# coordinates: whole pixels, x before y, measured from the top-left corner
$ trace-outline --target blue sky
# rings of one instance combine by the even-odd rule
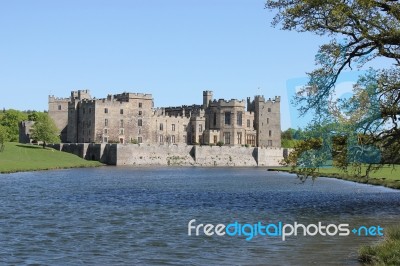
[[[0,108],[47,110],[47,95],[52,94],[62,97],[68,97],[71,90],[90,89],[93,96],[100,98],[125,91],[152,93],[157,107],[202,103],[202,90],[213,90],[214,98],[241,99],[261,93],[267,97],[282,96],[282,128],[291,127],[294,108],[288,108],[287,83],[304,78],[306,73],[314,68],[314,57],[320,45],[328,39],[307,33],[286,32],[270,26],[274,14],[264,8],[264,0],[202,0],[165,0],[65,1],[0,1]]]

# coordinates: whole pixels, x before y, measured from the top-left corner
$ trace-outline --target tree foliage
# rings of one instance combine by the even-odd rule
[[[27,119],[27,115],[26,114],[22,112],[17,110],[10,109],[5,111],[4,111],[0,121],[0,125],[1,125],[6,128],[5,129],[7,133],[7,135],[8,141],[15,142],[17,142],[19,138],[19,128],[18,124],[22,121]]]
[[[294,147],[298,140],[302,139],[302,135],[303,133],[301,129],[294,129],[290,128],[281,132],[281,146],[284,148],[294,148]]]
[[[43,115],[40,115],[35,123],[32,128],[32,138],[37,141],[42,141],[43,143],[43,148],[45,148],[46,143],[57,143],[61,140],[58,134],[59,133],[57,128],[53,120],[46,114],[41,114]]]
[[[6,128],[0,125],[0,151],[1,153],[4,149],[5,142],[8,141],[8,137],[7,133]]]
[[[297,175],[299,179],[303,182],[309,177],[316,178],[316,171],[323,163],[325,161],[324,156],[321,156],[322,139],[318,138],[310,138],[305,140],[301,140],[296,143],[293,150],[285,160],[284,158],[285,164],[292,166],[292,170],[296,170]]]
[[[400,153],[400,131],[399,127],[400,103],[400,73],[399,69],[400,61],[400,5],[398,0],[267,0],[266,8],[278,11],[273,21],[274,26],[280,25],[285,30],[294,30],[300,32],[310,32],[331,37],[330,42],[321,46],[315,58],[317,68],[309,73],[309,83],[296,94],[294,101],[299,107],[301,114],[311,111],[315,113],[314,125],[323,124],[335,125],[330,132],[340,136],[346,136],[347,151],[335,157],[340,158],[340,167],[346,168],[350,160],[356,164],[365,162],[376,163],[372,158],[377,156],[377,149],[384,153],[385,158],[396,156]],[[335,85],[339,76],[343,71],[355,68],[359,69],[377,58],[382,58],[393,64],[387,68],[372,70],[360,77],[353,90],[354,94],[350,99],[333,100]]]

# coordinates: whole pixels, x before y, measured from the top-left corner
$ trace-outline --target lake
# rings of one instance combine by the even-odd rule
[[[380,226],[384,228],[400,221],[400,193],[396,190],[326,178],[321,178],[301,184],[295,176],[287,173],[269,172],[262,168],[161,168],[102,167],[96,168],[17,173],[0,175],[0,264],[55,264],[72,265],[81,264],[104,265],[208,265],[212,264],[225,265],[311,265],[357,265],[357,251],[360,245],[374,243],[382,237],[357,236],[352,233],[348,236],[288,236],[285,242],[279,237],[257,236],[247,242],[244,236],[188,235],[188,222],[196,218],[196,223],[227,224],[235,222],[252,224],[260,221],[264,223],[316,223],[333,224],[348,223],[351,229],[357,226]]]

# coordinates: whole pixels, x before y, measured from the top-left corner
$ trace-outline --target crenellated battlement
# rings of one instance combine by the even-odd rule
[[[211,101],[210,106],[211,107],[219,107],[217,106],[224,107],[245,107],[246,103],[244,100],[230,99],[232,100],[219,99],[217,100],[215,100]]]
[[[53,95],[49,95],[48,97],[48,101],[51,102],[66,102],[70,101],[70,98],[56,97]]]
[[[121,94],[117,94],[113,95],[114,98],[118,100],[124,100],[129,101],[129,99],[147,99],[152,100],[152,94],[140,93],[134,93],[124,92]]]
[[[269,98],[267,99],[269,100],[265,100],[265,97],[260,95],[256,95],[254,98],[255,101],[264,102],[268,103],[267,102],[273,103],[276,102],[280,102],[280,96],[275,96],[273,99]],[[248,99],[250,99],[249,97]]]

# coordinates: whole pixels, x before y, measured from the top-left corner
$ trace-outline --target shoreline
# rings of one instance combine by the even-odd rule
[[[75,166],[55,167],[44,168],[30,169],[21,169],[6,171],[0,171],[0,175],[3,174],[9,174],[23,172],[32,172],[43,171],[60,170],[64,169],[85,168],[110,167],[125,168],[172,168],[170,169],[177,168],[238,168],[242,169],[249,168],[253,169],[254,168],[260,168],[265,169],[269,172],[269,166],[224,166],[220,165],[220,166],[197,165],[119,165],[117,166],[113,165],[101,164],[99,165],[79,165]]]
[[[367,179],[368,178],[360,178],[348,176],[341,175],[336,173],[328,174],[330,173],[324,173],[316,172],[317,177],[335,178],[336,179],[348,181],[362,184],[366,184],[370,185],[379,186],[395,189],[400,190],[400,180],[396,180],[388,181],[384,178],[379,179],[371,177]],[[270,168],[267,171],[283,172],[292,174],[296,174],[296,172],[288,169]]]
[[[58,170],[67,169],[86,168],[90,168],[103,167],[108,165],[103,164],[101,165],[84,165],[68,166],[64,166],[44,168],[26,169],[16,169],[12,170],[0,171],[0,175],[5,174],[9,174],[25,172],[32,172],[45,171]]]

